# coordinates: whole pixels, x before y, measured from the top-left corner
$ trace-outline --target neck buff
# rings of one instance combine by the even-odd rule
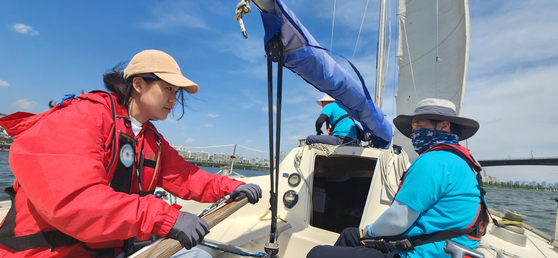
[[[459,137],[455,134],[449,132],[437,130],[427,129],[423,128],[413,132],[411,134],[412,143],[416,152],[420,155],[432,147],[442,143],[447,144],[458,144]]]

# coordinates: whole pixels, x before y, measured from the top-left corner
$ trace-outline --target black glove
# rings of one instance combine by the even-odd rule
[[[317,130],[317,135],[322,135],[323,133],[324,132],[320,129]]]
[[[202,241],[205,235],[209,233],[208,225],[205,221],[198,217],[194,214],[181,211],[173,227],[167,235],[167,237],[172,238],[177,240],[188,250],[195,246]]]
[[[231,197],[236,200],[236,197],[241,193],[245,193],[247,198],[249,202],[253,204],[257,203],[262,196],[262,191],[260,187],[258,185],[254,184],[244,184],[239,186],[231,193]]]

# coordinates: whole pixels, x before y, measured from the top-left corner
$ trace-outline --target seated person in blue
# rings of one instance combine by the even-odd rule
[[[394,119],[394,124],[401,133],[411,139],[416,152],[420,155],[403,176],[399,189],[390,207],[373,223],[361,229],[357,228],[347,228],[343,230],[334,246],[316,246],[308,253],[307,258],[327,258],[340,257],[362,258],[431,257],[451,257],[443,251],[446,239],[474,250],[486,231],[489,220],[485,201],[481,193],[482,183],[478,174],[481,168],[467,149],[459,145],[457,141],[467,139],[477,132],[479,125],[475,120],[456,116],[454,104],[448,100],[431,98],[420,101],[413,115],[400,115]]]
[[[310,145],[314,143],[321,143],[333,145],[339,145],[351,142],[357,138],[356,132],[357,133],[355,124],[351,117],[349,117],[346,111],[340,108],[332,97],[325,93],[323,98],[316,101],[318,105],[323,107],[322,111],[315,124],[317,135],[311,135],[306,138],[306,144]],[[328,135],[323,135],[323,131],[321,129],[325,121],[328,132]]]

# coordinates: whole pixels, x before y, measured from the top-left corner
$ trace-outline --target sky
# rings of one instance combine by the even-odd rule
[[[244,39],[234,15],[238,1],[225,0],[207,1],[197,0],[175,1],[66,1],[56,4],[46,1],[0,0],[0,113],[9,114],[18,111],[37,113],[46,111],[50,100],[60,101],[65,94],[77,94],[103,88],[102,75],[121,62],[129,61],[136,53],[146,49],[161,49],[175,58],[183,74],[201,87],[197,94],[187,96],[187,106],[183,119],[177,120],[181,113],[177,112],[164,121],[158,121],[154,124],[170,143],[189,147],[193,151],[206,151],[212,153],[231,153],[237,143],[236,153],[244,157],[269,157],[266,62],[263,41],[264,34],[259,10],[251,3],[252,12],[243,17],[249,39]],[[558,5],[554,0],[496,0],[490,1],[470,0],[469,4],[470,18],[470,53],[466,88],[462,115],[479,121],[482,129],[466,143],[478,160],[490,159],[558,157],[558,137],[555,132],[558,127],[558,88],[554,79],[558,71],[558,21],[555,17]],[[352,60],[364,77],[371,95],[374,89],[379,0],[284,0],[285,4],[292,10],[320,44]],[[314,124],[321,110],[315,101],[324,95],[285,68],[284,72],[281,135],[281,151],[288,152],[298,145],[298,140],[315,133]],[[505,180],[558,182],[558,167],[533,166],[489,167],[486,174]],[[393,101],[397,82],[394,57],[397,46],[397,0],[390,2],[391,47],[383,110],[390,122],[396,115]],[[348,70],[348,63],[336,57],[339,63]]]

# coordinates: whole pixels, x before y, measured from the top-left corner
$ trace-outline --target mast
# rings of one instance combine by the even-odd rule
[[[381,108],[383,103],[384,87],[385,87],[384,82],[385,55],[386,28],[386,23],[387,11],[386,4],[387,0],[381,0],[380,14],[379,23],[379,33],[377,49],[377,54],[376,75],[374,101],[377,106]]]
[[[231,156],[231,163],[230,170],[232,174],[233,171],[233,167],[236,155],[235,154],[237,144],[234,144],[233,154]]]

